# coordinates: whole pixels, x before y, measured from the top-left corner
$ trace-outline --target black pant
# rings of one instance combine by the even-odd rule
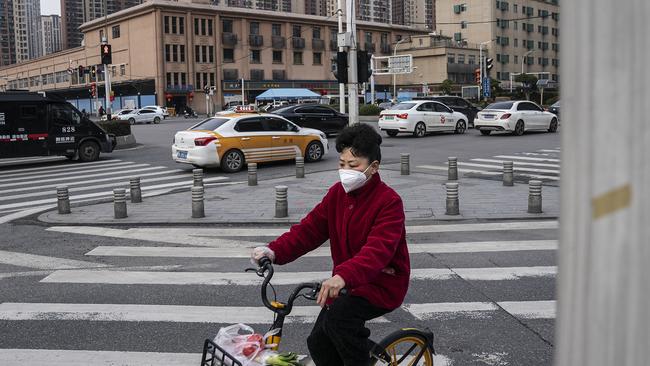
[[[379,317],[390,311],[372,305],[364,298],[352,296],[343,296],[335,299],[331,305],[323,308],[319,315],[312,331],[307,340],[308,347],[312,358],[316,366],[368,366],[370,359],[369,355],[370,347],[368,339],[371,331],[364,326],[366,321]]]

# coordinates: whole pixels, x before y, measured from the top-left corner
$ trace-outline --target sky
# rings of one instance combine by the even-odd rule
[[[60,5],[60,0],[41,0],[41,14],[44,15],[61,14]]]

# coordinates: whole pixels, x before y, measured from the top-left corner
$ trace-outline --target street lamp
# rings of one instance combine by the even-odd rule
[[[393,97],[394,103],[397,103],[397,99],[396,80],[396,74],[393,74]],[[399,45],[407,40],[407,38],[402,38],[397,42],[395,46],[393,55],[394,57],[397,56],[397,49]]]
[[[524,74],[524,69],[525,61],[524,61],[528,55],[534,52],[536,50],[531,50],[527,52],[522,56],[522,61],[521,74]]]

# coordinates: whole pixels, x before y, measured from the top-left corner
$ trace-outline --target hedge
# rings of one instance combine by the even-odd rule
[[[381,110],[377,105],[371,104],[365,104],[360,106],[359,110],[359,114],[365,116],[375,116],[380,114]]]
[[[104,129],[107,133],[116,135],[117,136],[126,136],[131,134],[131,126],[129,122],[120,120],[115,120],[113,121],[104,121],[98,122],[98,125]]]

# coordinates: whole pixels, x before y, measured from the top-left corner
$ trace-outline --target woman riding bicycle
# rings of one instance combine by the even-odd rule
[[[381,159],[381,137],[371,126],[360,124],[344,129],[336,139],[336,149],[340,153],[339,166],[340,182],[333,185],[320,203],[299,223],[267,246],[254,248],[251,256],[255,263],[263,257],[267,257],[277,264],[286,264],[317,248],[329,239],[333,264],[332,277],[323,282],[317,303],[323,308],[307,341],[312,359],[317,366],[367,366],[370,361],[369,331],[365,326],[365,322],[388,313],[401,305],[408,289],[410,273],[409,255],[405,235],[405,216],[402,201],[399,195],[382,181],[378,172]],[[349,296],[337,297],[342,288],[348,288]]]

